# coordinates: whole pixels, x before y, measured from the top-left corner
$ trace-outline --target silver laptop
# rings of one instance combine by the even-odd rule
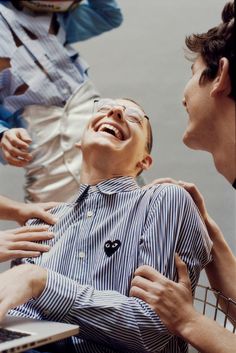
[[[77,335],[79,332],[79,327],[75,325],[53,322],[30,319],[19,317],[15,317],[7,315],[5,319],[0,324],[0,353],[6,353],[15,352],[13,353],[22,352],[28,350],[32,348],[40,346],[54,342],[58,340],[64,339],[73,335]]]

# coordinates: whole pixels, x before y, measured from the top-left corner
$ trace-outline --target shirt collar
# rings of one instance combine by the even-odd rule
[[[77,201],[82,197],[88,194],[91,194],[95,192],[99,192],[103,194],[110,195],[116,194],[117,193],[133,191],[134,190],[139,189],[139,187],[133,177],[129,177],[125,176],[126,177],[121,177],[109,179],[101,182],[95,185],[82,184],[80,185],[79,194],[77,200]]]

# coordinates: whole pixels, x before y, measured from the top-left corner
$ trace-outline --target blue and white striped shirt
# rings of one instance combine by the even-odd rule
[[[84,1],[72,11],[64,14],[37,14],[26,9],[21,11],[17,10],[8,0],[0,0],[0,58],[10,59],[10,63],[0,73],[0,133],[10,128],[17,127],[24,127],[24,123],[17,117],[24,107],[34,104],[48,106],[52,105],[62,107],[69,98],[83,83],[87,78],[88,65],[78,54],[71,44],[94,36],[118,26],[122,23],[121,11],[115,0],[90,0]],[[58,32],[54,34],[49,34],[52,18],[59,26]],[[10,114],[6,114],[4,110],[7,110]]]
[[[172,336],[152,309],[142,300],[129,296],[130,285],[134,271],[142,264],[151,265],[170,279],[175,279],[176,273],[173,254],[178,253],[188,266],[193,291],[197,283],[200,271],[210,260],[210,251],[211,243],[197,209],[191,198],[185,190],[177,186],[168,184],[158,185],[146,190],[140,189],[132,177],[122,177],[102,182],[95,186],[81,185],[76,203],[60,205],[52,211],[60,219],[53,229],[56,238],[46,242],[52,246],[51,250],[35,260],[26,259],[48,269],[48,277],[45,290],[37,300],[31,300],[13,311],[13,315],[18,315],[77,324],[81,327],[79,336],[66,340],[66,344],[72,344],[77,352],[95,353],[134,352],[148,352],[179,353],[187,352],[187,344],[178,337]],[[30,224],[39,224],[40,220],[33,220]]]

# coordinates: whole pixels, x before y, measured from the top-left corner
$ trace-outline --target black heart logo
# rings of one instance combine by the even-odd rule
[[[105,242],[104,247],[105,252],[108,257],[112,256],[118,249],[120,247],[121,243],[119,240],[115,240],[113,241],[109,240]]]

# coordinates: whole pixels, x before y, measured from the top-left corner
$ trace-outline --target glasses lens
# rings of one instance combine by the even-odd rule
[[[98,112],[103,111],[101,112],[106,112],[113,108],[116,104],[115,102],[109,99],[102,99],[98,101],[97,102],[97,110]]]
[[[100,99],[102,100],[97,100],[93,103],[95,103],[94,112],[99,112],[106,113],[108,112],[115,107],[121,107],[124,113],[125,118],[129,121],[133,123],[141,124],[144,117],[143,113],[138,109],[131,107],[127,107],[123,105],[118,104],[116,101],[109,99]]]
[[[126,119],[130,121],[131,122],[141,124],[141,123],[143,119],[143,115],[140,110],[133,108],[128,108],[130,107],[126,108]]]

